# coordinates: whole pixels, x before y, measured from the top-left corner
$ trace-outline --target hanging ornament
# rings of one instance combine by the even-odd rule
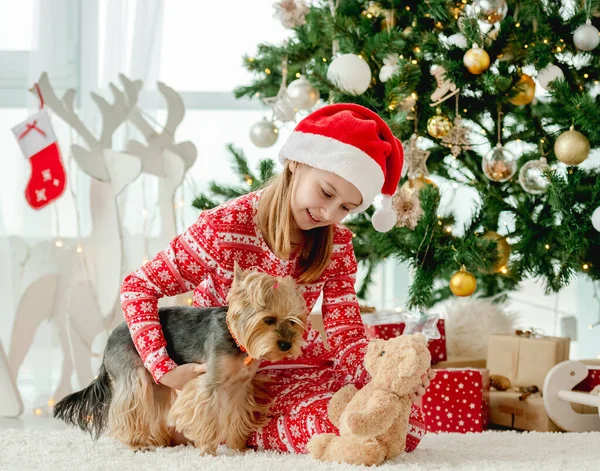
[[[273,119],[281,121],[283,123],[295,120],[295,110],[288,94],[288,90],[283,82],[276,96],[261,99],[263,102],[272,109],[273,115]]]
[[[370,85],[371,81],[371,71],[367,62],[360,57],[354,54],[344,54],[335,58],[329,66],[327,73],[328,80],[341,90],[353,95],[360,95],[366,91]]]
[[[400,66],[398,64],[399,58],[398,54],[389,54],[383,60],[384,64],[380,70],[379,77],[380,81],[383,83],[387,82],[392,76],[400,70]]]
[[[501,143],[498,143],[495,148],[489,151],[482,161],[482,168],[486,176],[491,180],[495,182],[504,182],[509,180],[516,173],[517,167],[516,157],[509,151],[503,147]]]
[[[593,226],[596,231],[600,232],[600,207],[597,207],[592,214],[591,220]]]
[[[427,313],[420,311],[411,311],[405,314],[404,315],[405,328],[402,335],[408,335],[417,333],[421,333],[426,337],[427,341],[441,338],[441,335],[438,329],[437,325],[440,318],[439,314]]]
[[[274,4],[275,13],[273,17],[279,18],[282,24],[285,28],[292,29],[306,24],[306,16],[309,11],[309,7],[301,0],[280,0],[279,2]]]
[[[508,10],[508,6],[506,0],[476,0],[473,4],[475,17],[480,21],[487,24],[494,24],[502,20],[506,17]]]
[[[25,190],[25,198],[28,204],[35,210],[39,210],[61,197],[66,187],[66,175],[57,138],[53,129],[49,113],[42,102],[38,111],[23,122],[12,128],[14,134],[24,155],[31,167],[30,177]]]
[[[438,108],[435,115],[429,118],[427,125],[427,130],[429,134],[433,137],[438,139],[442,138],[448,134],[452,128],[452,122],[447,116],[442,114],[440,108]]]
[[[474,75],[478,75],[482,73],[488,69],[490,65],[490,58],[487,52],[476,44],[473,44],[473,47],[466,52],[463,58],[463,62],[468,71]]]
[[[579,50],[584,51],[590,51],[596,48],[600,43],[600,35],[599,31],[595,26],[591,24],[591,20],[588,18],[585,24],[578,27],[575,31],[573,36],[573,40],[575,45]]]
[[[553,81],[559,79],[563,79],[564,75],[563,71],[557,66],[553,64],[550,64],[540,71],[537,76],[537,80],[540,86],[544,89],[548,89],[549,84]]]
[[[253,143],[257,146],[263,148],[269,147],[275,144],[278,138],[278,128],[270,121],[264,118],[252,126],[250,132],[250,138]]]
[[[465,36],[461,33],[457,33],[448,37],[446,41],[446,45],[454,46],[459,48],[462,49],[466,49],[468,46],[468,42]]]
[[[431,152],[424,150],[418,148],[417,143],[418,135],[414,132],[410,139],[402,143],[404,150],[404,158],[407,168],[408,179],[430,175],[426,166],[427,157],[428,158]]]
[[[520,106],[528,104],[532,102],[535,94],[535,83],[531,77],[526,74],[522,74],[521,78],[517,82],[514,87],[518,90],[517,94],[510,98],[510,102],[516,106]]]
[[[456,158],[460,153],[462,151],[471,149],[470,141],[467,139],[470,131],[467,127],[463,125],[461,116],[457,114],[454,121],[452,129],[442,138],[442,142],[446,144],[450,147],[452,155]]]
[[[532,160],[525,163],[521,168],[519,172],[519,182],[522,187],[527,193],[537,195],[545,193],[549,184],[548,178],[546,174],[549,169],[546,159],[543,157],[538,160]]]
[[[282,72],[282,81],[278,92],[276,96],[263,98],[262,101],[273,110],[273,120],[278,120],[283,123],[291,121],[295,121],[295,110],[289,95],[288,90],[286,85],[287,81],[288,68],[287,63],[287,55],[282,60],[281,68]]]
[[[451,278],[449,284],[450,289],[454,295],[461,297],[471,296],[475,292],[477,285],[477,281],[474,275],[470,273],[466,270],[464,264],[459,271],[453,274]]]
[[[287,88],[287,93],[293,107],[300,110],[309,110],[316,104],[320,97],[320,93],[318,89],[313,86],[303,74],[299,78],[291,82]]]
[[[496,273],[501,271],[508,263],[511,251],[510,246],[505,237],[502,236],[496,232],[492,231],[489,231],[483,234],[482,239],[489,241],[496,241],[498,257],[497,261],[491,269],[487,270],[480,270],[486,273]]]
[[[570,130],[563,133],[556,139],[554,146],[554,151],[558,159],[562,162],[568,165],[573,166],[577,165],[587,159],[590,151],[590,144],[586,136],[579,132],[574,130],[574,126],[571,126]]]
[[[372,16],[370,17],[378,17],[383,13],[383,9],[382,8],[378,3],[373,1],[374,2],[369,2],[369,4],[366,10],[365,9],[365,14],[370,15]]]
[[[412,231],[417,225],[423,213],[419,197],[419,191],[408,187],[403,186],[397,190],[392,199],[392,207],[397,215],[397,220],[396,227],[406,227]]]
[[[436,90],[432,93],[431,98],[432,104],[429,106],[436,106],[446,100],[460,92],[460,89],[445,76],[446,72],[444,68],[440,66],[433,66],[430,73],[435,77],[437,86]]]

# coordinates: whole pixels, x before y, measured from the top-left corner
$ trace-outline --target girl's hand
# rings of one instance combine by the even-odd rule
[[[180,391],[187,382],[195,378],[201,374],[206,373],[207,369],[207,365],[205,364],[190,363],[181,365],[166,373],[160,378],[159,383],[169,387],[178,391]]]
[[[430,381],[434,378],[436,374],[436,370],[429,369],[426,374],[423,375],[421,379],[422,380],[422,384],[416,387],[409,395],[410,399],[414,402],[416,402],[421,399],[429,385],[430,385]]]

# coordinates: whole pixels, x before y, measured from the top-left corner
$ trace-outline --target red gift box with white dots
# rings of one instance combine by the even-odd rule
[[[389,323],[391,324],[369,325],[365,325],[366,336],[370,339],[380,339],[387,340],[402,335],[405,328],[405,323]],[[437,327],[440,334],[440,339],[433,339],[428,341],[428,348],[431,354],[432,359],[431,363],[433,364],[447,360],[446,341],[444,319],[439,319],[437,323]]]
[[[593,390],[596,386],[600,385],[600,367],[596,366],[588,366],[588,376],[574,388],[576,390],[589,392]]]
[[[422,407],[425,417],[425,423],[429,432],[449,432],[458,433],[481,432],[487,429],[489,422],[489,393],[490,389],[489,370],[485,369],[461,368],[436,369],[436,375],[422,399]]]

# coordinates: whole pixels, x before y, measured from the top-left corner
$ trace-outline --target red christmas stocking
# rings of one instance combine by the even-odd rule
[[[51,124],[50,118],[46,110],[42,109],[22,123],[12,129],[18,141],[24,156],[29,160],[31,167],[31,175],[25,191],[25,196],[28,203],[33,209],[40,209],[60,197],[66,188],[66,175],[62,162],[57,140]]]

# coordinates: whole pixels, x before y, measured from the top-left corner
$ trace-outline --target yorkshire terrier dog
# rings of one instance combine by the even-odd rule
[[[94,439],[105,433],[136,449],[151,449],[170,444],[174,430],[180,432],[204,454],[214,454],[219,444],[224,443],[231,449],[244,450],[248,436],[264,423],[270,402],[265,393],[265,379],[256,374],[260,360],[276,361],[299,357],[307,322],[306,304],[292,277],[274,277],[261,272],[243,271],[235,263],[233,283],[227,297],[228,307],[211,308],[171,307],[159,309],[160,322],[167,342],[168,355],[178,364],[206,362],[208,372],[188,382],[178,394],[170,388],[156,383],[144,366],[125,323],[118,326],[109,336],[98,376],[89,386],[64,398],[54,406],[54,416],[91,434]]]

